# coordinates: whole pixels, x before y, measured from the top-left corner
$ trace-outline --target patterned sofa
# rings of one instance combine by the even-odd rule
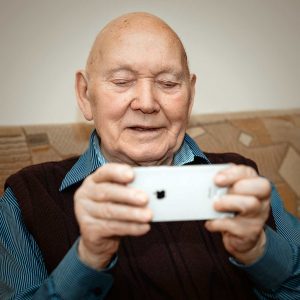
[[[300,109],[286,111],[262,111],[225,114],[193,115],[190,121],[188,132],[197,142],[203,151],[222,152],[237,152],[257,162],[261,174],[272,180],[277,187],[285,203],[286,209],[300,218]],[[84,123],[76,124],[62,124],[34,126],[0,126],[0,194],[2,194],[4,181],[9,175],[26,166],[46,161],[59,160],[82,153],[87,145],[92,126]]]

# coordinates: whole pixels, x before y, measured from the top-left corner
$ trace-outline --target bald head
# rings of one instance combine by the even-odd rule
[[[86,70],[87,74],[90,75],[98,69],[96,68],[102,67],[99,64],[103,55],[103,53],[113,42],[117,47],[116,41],[124,41],[128,35],[141,33],[145,36],[152,35],[157,35],[157,37],[163,38],[170,43],[171,43],[174,48],[180,51],[182,58],[182,62],[185,70],[189,75],[189,71],[186,52],[182,43],[178,36],[171,27],[158,17],[148,13],[140,12],[136,12],[123,15],[113,20],[104,27],[97,36],[91,50],[87,61]]]

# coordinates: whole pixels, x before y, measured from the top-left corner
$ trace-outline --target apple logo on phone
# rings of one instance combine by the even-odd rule
[[[156,196],[157,199],[161,199],[165,198],[165,191],[163,190],[159,190],[161,191],[157,191],[155,192]]]

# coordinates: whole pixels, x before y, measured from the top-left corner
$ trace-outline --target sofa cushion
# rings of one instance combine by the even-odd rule
[[[300,109],[289,111],[262,111],[225,114],[192,115],[189,125],[188,132],[197,142],[202,150],[208,152],[237,152],[255,161],[259,168],[260,174],[267,177],[275,184],[285,203],[286,209],[300,218]],[[5,179],[11,174],[26,166],[47,161],[55,161],[81,154],[87,147],[92,125],[84,123],[66,124],[0,127],[0,193],[2,194]]]

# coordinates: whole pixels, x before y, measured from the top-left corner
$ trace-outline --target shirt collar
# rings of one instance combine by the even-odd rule
[[[78,160],[69,171],[64,178],[62,182],[59,190],[61,191],[76,183],[80,182],[102,165],[106,163],[105,157],[101,154],[98,140],[96,131],[94,130],[90,136],[89,145],[88,149],[80,156]]]
[[[89,146],[85,153],[81,155],[77,162],[73,166],[69,172],[67,173],[62,182],[59,190],[62,191],[70,186],[79,182],[84,179],[98,168],[108,162],[107,161],[101,152],[101,148],[99,144],[99,140],[95,129],[91,134],[89,142]],[[202,158],[206,163],[210,163],[208,159],[193,139],[187,134],[185,134],[184,140],[181,146],[174,156],[173,165],[180,166],[192,162],[196,156]]]
[[[173,164],[178,166],[186,164],[192,162],[196,156],[201,158],[208,164],[210,164],[210,162],[203,152],[199,147],[195,141],[187,134],[185,134],[184,140],[181,146],[177,152],[176,152],[174,157]]]

